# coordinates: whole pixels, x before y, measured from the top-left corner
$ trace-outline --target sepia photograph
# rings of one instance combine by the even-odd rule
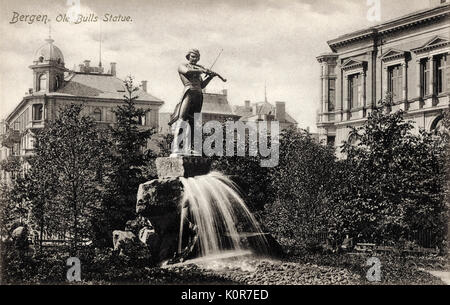
[[[284,292],[306,286],[349,286],[450,285],[449,236],[450,178],[450,0],[128,0],[0,0],[0,169],[0,286],[145,286],[158,295],[158,286],[176,304],[230,303],[259,304],[275,303]]]

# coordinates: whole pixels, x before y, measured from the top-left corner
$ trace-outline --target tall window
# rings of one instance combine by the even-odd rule
[[[328,111],[331,111],[335,110],[335,95],[336,87],[335,89],[336,80],[334,79],[329,79],[328,82]]]
[[[146,117],[147,116],[143,115],[139,117],[138,118],[138,124],[144,126],[146,125]]]
[[[46,74],[42,74],[39,78],[39,91],[45,91],[47,88],[47,78]]]
[[[60,78],[59,76],[55,76],[55,90],[59,89],[60,85]]]
[[[97,107],[94,111],[93,116],[94,116],[94,120],[100,122],[102,119],[102,114],[100,109],[98,108]]]
[[[449,85],[450,80],[449,79],[449,69],[448,56],[447,54],[443,54],[436,58],[436,90],[437,94],[439,94],[444,92],[449,91],[450,86]]]
[[[428,58],[421,61],[421,95],[424,96],[431,94],[429,90],[429,86],[431,79],[431,64],[429,59]]]
[[[394,101],[397,101],[402,99],[402,95],[403,72],[403,68],[401,65],[397,65],[389,68],[388,75],[388,90],[391,94]]]
[[[362,78],[360,74],[355,74],[348,77],[349,90],[348,91],[349,105],[350,109],[355,108],[361,106],[361,98],[362,100],[361,93],[361,80]]]
[[[38,121],[42,120],[43,116],[43,105],[41,104],[34,104],[32,110],[33,119],[34,121]]]

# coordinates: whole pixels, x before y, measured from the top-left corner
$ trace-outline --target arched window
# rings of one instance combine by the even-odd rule
[[[101,109],[97,108],[94,111],[93,116],[94,114],[94,119],[95,121],[99,121],[103,120],[101,118],[102,116]]]
[[[55,76],[55,90],[57,90],[60,86],[60,78],[59,76]]]
[[[446,130],[445,126],[441,123],[443,123],[443,115],[439,115],[439,116],[435,118],[431,125],[430,130],[434,135],[436,135],[440,132],[445,132]]]
[[[39,76],[39,91],[43,91],[47,90],[47,75],[45,74],[43,74]]]

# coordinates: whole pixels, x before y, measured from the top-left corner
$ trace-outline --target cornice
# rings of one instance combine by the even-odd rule
[[[376,26],[371,27],[358,31],[349,33],[334,39],[330,40],[327,42],[330,48],[336,53],[336,48],[353,43],[353,42],[365,40],[369,38],[374,39],[378,36],[402,30],[431,21],[441,19],[450,16],[450,4],[444,4],[434,8],[420,11],[389,21],[380,24]]]

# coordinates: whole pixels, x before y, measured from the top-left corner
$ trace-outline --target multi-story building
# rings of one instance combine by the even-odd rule
[[[449,0],[431,0],[431,7],[375,26],[341,36],[327,42],[332,52],[317,56],[321,70],[320,83],[320,106],[317,123],[320,140],[338,147],[349,137],[349,126],[360,126],[367,118],[374,106],[387,96],[392,100],[391,112],[400,109],[406,111],[406,119],[414,121],[416,133],[420,127],[430,131],[439,127],[443,110],[449,108],[450,78],[449,52],[450,48],[450,7]]]
[[[36,52],[32,64],[28,67],[32,70],[33,80],[32,87],[1,125],[0,161],[10,158],[19,158],[32,154],[34,133],[36,129],[43,128],[47,122],[55,118],[62,106],[72,103],[82,103],[84,114],[91,115],[99,126],[115,123],[116,119],[112,110],[123,102],[123,97],[125,90],[122,80],[116,77],[116,63],[110,63],[110,69],[106,74],[100,62],[98,67],[91,66],[89,59],[79,66],[78,71],[72,71],[66,68],[63,54],[50,37]],[[137,106],[148,111],[145,116],[139,119],[144,128],[158,128],[159,110],[164,102],[147,92],[147,82],[143,80],[137,93],[138,97],[136,101]],[[8,179],[8,174],[2,171],[1,178]]]

